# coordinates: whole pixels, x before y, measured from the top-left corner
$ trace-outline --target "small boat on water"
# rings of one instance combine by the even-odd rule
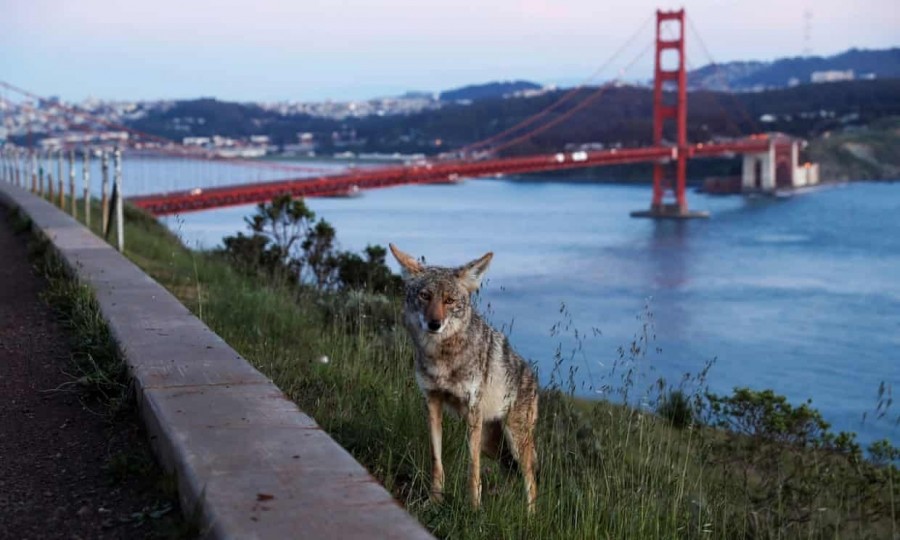
[[[452,184],[450,185],[461,184],[467,179],[455,173],[451,173],[446,179],[442,179],[433,181],[429,181],[426,185],[445,185]]]
[[[351,198],[360,197],[364,194],[357,185],[352,185],[351,187],[343,191],[334,192],[320,197],[324,198]]]

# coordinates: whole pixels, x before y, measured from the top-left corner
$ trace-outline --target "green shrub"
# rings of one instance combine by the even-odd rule
[[[315,214],[307,207],[302,199],[292,199],[287,195],[282,195],[267,203],[261,203],[257,206],[255,214],[245,219],[250,231],[249,236],[240,232],[223,239],[224,248],[218,251],[235,269],[246,275],[258,276],[281,283],[310,287],[320,291],[349,289],[392,294],[399,292],[402,285],[400,278],[392,273],[386,265],[386,249],[380,246],[366,246],[364,258],[354,253],[335,249],[336,229],[323,219],[316,221]]]
[[[681,390],[672,390],[668,394],[664,395],[657,407],[657,414],[669,421],[670,424],[677,428],[684,428],[694,423],[694,415],[693,406],[689,397]]]
[[[721,429],[710,436],[703,461],[718,467],[719,489],[733,492],[738,498],[741,517],[755,537],[842,536],[876,537],[890,530],[896,531],[894,502],[900,495],[900,474],[891,462],[900,454],[886,440],[869,448],[874,459],[866,460],[853,434],[844,432],[834,434],[827,423],[809,401],[799,406],[791,405],[786,398],[770,390],[756,391],[746,388],[736,388],[731,396],[707,395],[709,425]],[[865,534],[859,534],[861,524],[866,524]]]

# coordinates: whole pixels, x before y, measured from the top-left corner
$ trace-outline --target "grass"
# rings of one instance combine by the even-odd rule
[[[390,320],[372,316],[372,299],[362,294],[323,295],[239,274],[220,257],[187,249],[176,236],[148,216],[129,208],[126,214],[126,255],[162,284],[249,361],[267,375],[376,476],[435,536],[449,538],[886,538],[898,535],[895,500],[900,500],[896,468],[874,469],[852,464],[846,457],[802,448],[777,448],[767,462],[753,452],[731,454],[754,440],[689,422],[683,429],[648,410],[609,403],[578,401],[559,388],[542,391],[539,429],[539,496],[536,516],[527,519],[520,477],[504,474],[496,464],[487,460],[482,511],[470,510],[466,493],[466,452],[462,422],[444,421],[446,500],[440,505],[428,502],[430,457],[423,401],[414,383],[410,343],[397,323],[399,305],[388,303]],[[807,471],[819,489],[811,495],[786,489],[792,478]],[[633,366],[647,344],[639,340],[623,350],[623,366]],[[857,476],[888,471],[873,489],[861,494]],[[624,377],[621,392],[636,392],[630,377]],[[885,506],[876,514],[865,511],[873,501]],[[567,372],[561,358],[559,372]]]
[[[865,180],[895,180],[900,174],[900,117],[885,117],[860,129],[830,133],[809,142],[808,155],[812,161],[820,163],[822,179],[830,181]]]

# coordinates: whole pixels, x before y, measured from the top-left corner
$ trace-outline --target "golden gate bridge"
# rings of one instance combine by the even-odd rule
[[[184,158],[262,167],[293,174],[287,178],[248,183],[240,183],[132,196],[126,200],[156,216],[264,202],[285,194],[296,197],[339,196],[363,190],[414,184],[444,183],[458,179],[637,163],[653,163],[653,189],[649,209],[632,212],[632,217],[679,218],[706,217],[706,212],[690,211],[686,196],[686,172],[688,159],[743,155],[742,186],[746,189],[767,190],[794,185],[794,177],[802,171],[798,166],[798,141],[782,135],[757,135],[718,142],[690,143],[687,139],[687,59],[685,53],[686,16],[684,11],[656,11],[652,146],[561,152],[498,158],[499,153],[559,124],[601,97],[614,83],[603,84],[591,95],[548,122],[541,121],[573,98],[582,86],[572,89],[547,108],[504,131],[459,149],[454,159],[429,159],[410,164],[367,168],[352,168],[329,174],[308,175],[321,169],[286,164],[226,158],[213,151],[173,144],[170,140],[140,132],[100,118],[90,117],[106,127],[125,131],[130,135],[129,144],[138,145],[137,141],[157,142],[155,151]],[[0,83],[6,89],[34,98],[38,96],[8,83]],[[666,141],[663,134],[674,123],[675,142]],[[677,57],[675,68],[664,66],[664,57]],[[83,111],[69,106],[68,114],[87,116]]]

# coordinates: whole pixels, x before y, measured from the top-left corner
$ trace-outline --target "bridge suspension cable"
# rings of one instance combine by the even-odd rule
[[[742,131],[739,126],[735,123],[725,108],[715,94],[715,90],[708,90],[710,100],[720,112],[727,128],[731,135],[738,137],[742,136]],[[673,29],[664,26],[660,29],[662,37],[668,40],[677,40],[678,36],[674,35]],[[694,67],[690,59],[690,55],[686,54],[684,58],[685,66],[688,72],[693,71]],[[707,89],[700,87],[701,90],[707,90]],[[687,14],[684,18],[687,19]]]
[[[627,48],[631,46],[653,19],[650,15],[631,35],[597,70],[575,87],[568,91],[552,104],[531,116],[524,119],[511,127],[504,130],[485,139],[468,144],[460,148],[458,152],[462,153],[472,151],[485,146],[489,146],[496,141],[514,133],[519,130],[531,125],[572,99],[583,90],[613,63]]]
[[[600,99],[609,89],[615,87],[618,81],[611,81],[601,86],[591,94],[567,111],[549,122],[493,148],[494,151],[497,152],[517,145],[564,122],[573,116],[577,112]],[[624,67],[619,74],[620,78],[653,48],[653,43],[647,46]]]
[[[716,75],[721,79],[726,90],[730,90],[727,78],[719,63],[715,61],[695,25],[691,17],[686,16],[687,21],[693,37],[695,38],[706,58],[716,71]],[[734,92],[728,91],[737,111],[747,123],[751,130],[756,133],[762,131],[758,123],[735,96]],[[727,120],[731,118],[716,99],[717,104],[722,108]],[[738,126],[738,135],[743,134]]]

